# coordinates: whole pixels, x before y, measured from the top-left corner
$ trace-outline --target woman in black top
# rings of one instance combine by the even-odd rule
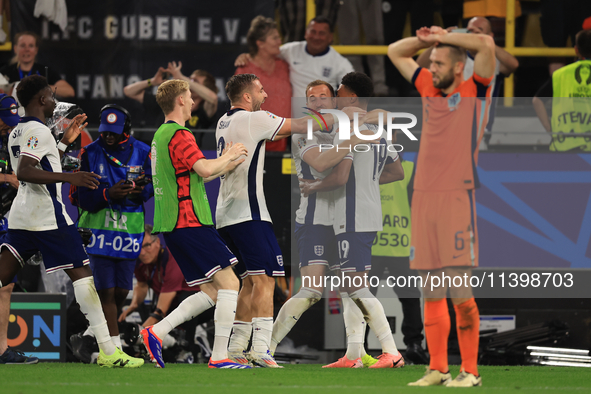
[[[30,75],[38,74],[36,75],[46,76],[46,70],[45,66],[35,62],[39,47],[40,38],[36,33],[24,31],[15,35],[13,47],[15,53],[15,57],[11,63],[1,68],[0,69],[0,74],[3,74],[10,83],[15,83]],[[63,98],[69,97],[73,97],[75,94],[73,87],[66,81],[52,68],[48,68],[47,75],[49,85],[53,88],[57,88],[56,95]]]

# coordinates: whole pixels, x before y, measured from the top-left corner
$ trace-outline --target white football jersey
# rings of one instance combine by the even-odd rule
[[[272,221],[267,208],[263,188],[263,175],[266,140],[272,140],[279,131],[285,119],[266,111],[251,112],[239,109],[233,109],[224,114],[218,122],[216,130],[216,137],[218,157],[229,142],[244,144],[248,152],[246,160],[230,173],[222,176],[216,211],[216,227],[219,228],[251,220]]]
[[[292,87],[293,97],[306,97],[305,90],[308,84],[313,81],[319,79],[330,83],[336,90],[344,75],[354,71],[352,64],[335,50],[330,45],[325,53],[315,56],[310,55],[306,49],[307,43],[304,41],[285,43],[280,48],[281,57],[289,64],[290,72],[290,80]]]
[[[329,192],[321,192],[313,194],[307,197],[300,196],[300,202],[295,219],[297,223],[302,224],[332,226],[334,222],[334,202],[333,191]],[[313,133],[313,138],[308,140],[306,135],[292,135],[292,155],[296,169],[298,178],[309,179],[323,179],[330,174],[331,169],[321,172],[317,171],[302,159],[305,153],[313,149],[319,150],[319,144],[332,144],[334,139],[334,133],[317,131]]]
[[[53,230],[73,224],[62,201],[62,183],[44,184],[38,184],[26,182],[20,182],[17,195],[12,205],[8,225],[9,229],[36,231],[42,231]],[[18,164],[20,156],[27,156],[35,159],[39,162],[36,167],[42,170],[57,173],[62,173],[59,153],[56,142],[49,128],[38,119],[34,117],[24,117],[10,134],[8,145],[13,170],[18,174]]]
[[[398,160],[398,152],[389,152],[386,145],[392,144],[383,137],[380,145],[371,145],[371,149],[366,152],[357,151],[353,153],[351,171],[347,183],[342,187],[334,191],[335,209],[334,230],[336,234],[347,232],[370,232],[382,230],[382,217],[379,178],[386,164],[391,163]],[[362,130],[368,129],[376,133],[379,126],[371,124],[364,124],[358,128]],[[334,145],[342,143],[336,134]],[[358,146],[358,150],[365,149]],[[344,159],[351,159],[349,156]]]

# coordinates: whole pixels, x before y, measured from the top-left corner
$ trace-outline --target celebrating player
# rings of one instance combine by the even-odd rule
[[[334,220],[334,202],[333,191],[301,196],[299,208],[296,212],[296,228],[295,232],[300,260],[299,266],[302,278],[306,278],[300,291],[283,305],[274,324],[270,350],[273,354],[277,346],[295,325],[305,311],[320,300],[324,288],[322,284],[326,268],[335,269],[339,268],[333,224]],[[319,151],[320,144],[333,145],[335,133],[333,128],[330,133],[323,131],[315,131],[311,140],[304,136],[295,136],[292,142],[292,153],[299,179],[306,181],[314,181],[324,179],[334,166],[340,162],[350,151],[349,147],[358,143],[368,143],[355,135],[330,150]],[[343,315],[345,320],[348,343],[348,348],[354,348],[356,352],[364,341],[365,323],[362,312],[349,298],[347,293],[343,293]],[[306,87],[307,106],[316,111],[323,109],[334,109],[336,105],[334,90],[330,83],[320,80],[315,80]],[[361,346],[363,366],[373,365],[377,360],[365,353],[363,345]]]
[[[259,109],[267,96],[258,77],[253,74],[239,74],[230,78],[226,85],[226,92],[231,102],[231,108],[218,122],[216,134],[219,155],[229,141],[242,141],[252,154],[246,158],[246,163],[226,177],[222,177],[216,212],[216,225],[229,247],[240,258],[236,270],[244,281],[240,293],[232,337],[229,348],[230,357],[238,362],[248,364],[245,353],[251,334],[254,330],[251,356],[255,364],[265,367],[279,368],[269,350],[273,328],[273,295],[276,276],[284,276],[283,258],[273,231],[271,219],[267,209],[263,189],[263,172],[266,140],[278,140],[290,136],[292,132],[305,133],[310,116],[296,119],[283,118]],[[325,118],[329,129],[336,121],[336,117],[331,115]],[[343,112],[352,114],[353,109],[344,107]],[[313,129],[317,130],[321,127],[314,122]]]
[[[349,297],[363,313],[358,317],[354,312],[350,315],[345,314],[345,325],[358,324],[363,317],[376,334],[382,346],[383,353],[370,368],[398,368],[404,366],[404,361],[396,346],[382,305],[369,290],[363,278],[371,268],[371,248],[377,231],[382,230],[382,219],[379,184],[393,182],[404,178],[404,173],[397,153],[391,149],[387,140],[381,136],[379,144],[371,144],[371,150],[349,154],[328,176],[321,181],[310,185],[309,192],[334,190],[335,203],[334,230],[336,235],[340,269],[351,281],[345,281],[341,295],[344,301]],[[337,94],[338,107],[353,106],[365,111],[368,104],[368,97],[373,96],[373,82],[366,74],[353,72],[344,76]],[[355,341],[348,337],[348,347],[346,356],[325,367],[354,368],[362,366],[364,326],[354,330]],[[368,129],[375,133],[379,131],[377,126],[365,123],[360,129]],[[337,137],[335,144],[341,141]]]
[[[488,106],[490,102],[490,84],[495,70],[494,41],[489,35],[449,33],[440,27],[423,28],[417,31],[417,35],[389,45],[388,55],[403,76],[415,85],[422,97],[435,98],[423,101],[423,125],[415,179],[412,206],[411,268],[419,270],[425,282],[428,275],[470,276],[472,268],[478,266],[478,249],[474,197],[474,189],[479,186],[476,170],[478,147],[487,122]],[[425,299],[424,316],[425,331],[430,354],[430,366],[424,377],[410,384],[418,386],[445,385],[452,387],[469,387],[482,385],[477,366],[479,331],[479,313],[470,287],[450,287],[450,295],[455,309],[462,364],[461,373],[452,381],[447,362],[447,344],[450,328],[450,319],[446,300],[447,288],[443,286],[432,290],[428,283],[423,287]],[[418,50],[436,45],[431,55],[431,64],[429,70],[419,67],[412,57]],[[466,49],[474,54],[474,73],[470,79],[464,81],[463,70],[466,59]]]
[[[227,355],[227,346],[234,319],[238,294],[239,282],[231,267],[238,262],[213,227],[211,212],[203,183],[232,171],[245,160],[238,157],[248,154],[243,144],[228,144],[227,150],[218,159],[206,160],[197,145],[193,133],[182,125],[190,119],[193,102],[188,82],[180,80],[169,80],[159,86],[156,98],[165,115],[165,122],[155,134],[152,143],[152,170],[155,199],[154,232],[162,232],[167,245],[182,271],[189,286],[200,285],[201,291],[187,298],[173,311],[158,323],[141,331],[145,346],[159,367],[165,367],[162,355],[162,338],[177,326],[191,319],[215,305],[215,338],[213,350],[209,363],[210,368],[242,369],[251,367],[232,362]]]
[[[9,219],[7,237],[0,256],[0,284],[9,282],[29,258],[38,251],[42,252],[47,274],[63,269],[72,280],[76,299],[89,322],[99,346],[98,364],[107,367],[121,367],[134,368],[143,365],[143,359],[129,357],[113,344],[94,284],[88,258],[82,244],[82,240],[66,211],[61,196],[61,182],[68,182],[74,185],[97,189],[99,176],[89,172],[62,173],[60,159],[69,144],[75,140],[86,117],[82,115],[76,116],[60,143],[56,146],[54,137],[45,123],[47,117],[52,116],[55,106],[54,94],[44,77],[33,75],[23,79],[17,89],[18,99],[25,108],[25,116],[9,136],[9,148],[11,162],[21,183]],[[11,252],[16,257],[17,261],[8,256]]]

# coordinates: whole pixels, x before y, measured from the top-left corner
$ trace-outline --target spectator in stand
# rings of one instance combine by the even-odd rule
[[[46,77],[50,86],[55,92],[56,96],[63,98],[75,97],[75,92],[72,86],[65,80],[53,68],[37,63],[36,58],[41,40],[37,34],[29,31],[25,31],[16,34],[13,41],[13,47],[15,55],[10,64],[6,65],[0,69],[0,73],[11,83],[19,82],[27,76],[35,74]]]
[[[181,70],[182,66],[182,62],[169,62],[167,68],[160,67],[154,76],[145,80],[139,81],[124,87],[124,92],[125,96],[141,103],[145,111],[146,117],[145,126],[160,126],[164,121],[164,116],[156,101],[153,88],[158,86],[166,80],[169,76],[175,79],[180,79],[188,81],[194,102],[188,127],[195,129],[205,129],[209,128],[215,124],[214,119],[218,104],[217,88],[215,83],[215,79],[212,74],[204,70],[195,70],[189,78],[182,74]]]
[[[331,84],[336,91],[344,75],[355,70],[349,61],[330,46],[333,40],[333,25],[329,19],[320,15],[310,21],[306,30],[305,41],[292,42],[280,45],[280,57],[288,63],[290,68],[290,79],[293,97],[301,98],[305,97],[307,84],[315,80],[323,80]],[[234,63],[236,67],[245,66],[252,58],[247,54],[240,54]],[[302,116],[297,105],[292,104],[292,118]],[[306,103],[302,98],[301,104]],[[274,99],[270,96],[269,100]]]
[[[254,74],[258,76],[269,97],[260,108],[282,117],[287,118],[291,117],[291,105],[292,89],[289,78],[290,74],[288,64],[279,58],[281,41],[276,24],[272,19],[258,16],[252,20],[250,28],[247,34],[247,41],[251,60],[248,64],[237,68],[235,74]],[[267,141],[266,151],[285,151],[287,147],[287,138],[277,141]]]

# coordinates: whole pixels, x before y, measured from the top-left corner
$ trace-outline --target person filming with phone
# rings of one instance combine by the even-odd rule
[[[153,196],[153,187],[151,183],[151,166],[150,147],[131,136],[131,117],[126,109],[116,104],[108,104],[102,108],[100,117],[99,138],[81,150],[81,170],[100,174],[100,185],[95,189],[71,187],[70,198],[73,204],[79,207],[80,216],[78,227],[92,230],[92,236],[86,248],[90,261],[95,283],[107,322],[110,334],[115,345],[121,348],[118,325],[118,317],[128,293],[132,288],[133,274],[136,260],[139,256],[144,236],[144,203]],[[92,335],[90,328],[83,335]]]

